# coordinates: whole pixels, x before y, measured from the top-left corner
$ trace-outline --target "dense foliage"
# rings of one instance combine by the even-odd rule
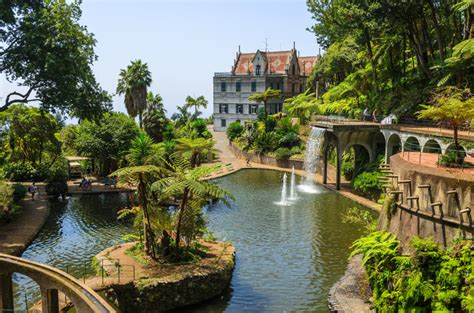
[[[440,1],[426,0],[422,1],[350,0],[333,1],[307,0],[308,8],[316,22],[311,29],[315,34],[319,43],[326,51],[312,73],[308,84],[317,94],[322,95],[320,111],[324,113],[341,113],[358,117],[367,106],[371,111],[378,109],[379,113],[394,113],[398,115],[409,115],[417,111],[419,103],[425,103],[429,99],[432,91],[438,87],[449,85],[472,89],[474,80],[473,61],[474,50],[472,0]]]
[[[472,312],[474,308],[474,250],[471,242],[461,241],[444,251],[430,239],[413,238],[410,245],[413,250],[413,255],[402,255],[399,241],[390,232],[374,232],[366,237],[358,239],[353,245],[353,255],[361,253],[363,257],[363,263],[367,271],[370,283],[373,289],[374,305],[378,312],[395,312],[406,311],[425,312],[429,311],[444,312]]]
[[[257,120],[249,124],[249,130],[240,132],[239,137],[233,137],[234,131],[229,131],[236,145],[240,147],[242,150],[261,155],[267,154],[275,157],[280,160],[286,160],[293,156],[301,158],[304,151],[304,144],[299,135],[300,127],[298,124],[293,124],[289,117],[285,117],[278,120],[272,116],[266,116],[262,111]]]
[[[6,111],[0,113],[0,141],[2,148],[0,155],[0,165],[4,177],[14,180],[33,180],[44,179],[49,168],[61,158],[61,145],[56,136],[60,129],[61,123],[52,115],[40,109],[26,106],[22,104],[11,105]]]
[[[36,102],[46,111],[60,111],[81,118],[89,118],[98,116],[111,108],[111,100],[109,95],[103,91],[95,80],[92,70],[92,64],[97,58],[94,52],[95,40],[85,27],[78,23],[81,17],[80,1],[44,1],[34,0],[32,1],[2,1],[2,12],[0,18],[0,72],[6,76],[9,81],[17,81],[22,88],[7,95],[4,103],[0,105],[0,111],[5,111],[11,104]]]
[[[97,162],[99,173],[103,175],[109,173],[125,161],[125,156],[130,148],[132,140],[137,136],[139,129],[132,119],[122,113],[107,113],[98,121],[83,121],[77,128],[77,134],[75,140],[73,141],[74,149],[80,155],[94,158]]]
[[[26,194],[26,188],[22,185],[17,184],[11,185],[4,181],[0,180],[0,225],[4,223],[9,221],[21,212],[21,208],[15,203],[22,199]]]

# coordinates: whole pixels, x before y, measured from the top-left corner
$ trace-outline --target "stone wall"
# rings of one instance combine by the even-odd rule
[[[400,178],[394,178],[394,184],[404,194],[399,197],[399,205],[387,223],[387,215],[381,215],[381,225],[388,225],[388,229],[402,241],[404,247],[408,247],[408,242],[416,235],[424,238],[431,237],[440,245],[446,247],[450,245],[453,239],[461,237],[470,238],[474,237],[474,232],[472,223],[474,207],[474,177],[468,174],[458,173],[451,173],[444,169],[424,167],[404,161],[400,156],[396,155],[390,158],[390,166],[395,175]],[[415,196],[419,199],[407,200],[407,196]],[[465,210],[471,207],[471,212],[460,213],[461,210]],[[401,180],[412,182],[399,184],[395,183]],[[460,223],[461,214],[464,222]]]
[[[212,252],[205,262],[202,260],[195,264],[169,265],[169,270],[160,270],[155,275],[152,267],[147,275],[135,280],[121,283],[112,283],[95,289],[104,291],[106,298],[116,305],[121,312],[163,312],[191,305],[209,300],[220,295],[229,288],[234,267],[235,257],[235,248],[231,245],[224,245],[224,250],[218,254]],[[176,272],[177,267],[183,268]],[[173,272],[170,267],[175,267]]]
[[[289,168],[295,167],[295,169],[302,170],[304,166],[304,162],[301,160],[289,160],[279,161],[272,157],[253,154],[242,151],[237,147],[231,143],[230,145],[230,149],[235,156],[239,157],[248,158],[252,162],[276,167]]]

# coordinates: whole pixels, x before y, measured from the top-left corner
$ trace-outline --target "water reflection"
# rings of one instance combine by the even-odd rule
[[[219,180],[220,184],[233,193],[236,199],[229,208],[219,203],[207,209],[209,227],[219,239],[232,241],[237,250],[236,265],[229,293],[208,303],[178,311],[185,312],[271,312],[296,311],[327,312],[327,297],[329,289],[345,271],[350,243],[361,235],[361,229],[353,225],[342,224],[341,217],[347,209],[357,204],[333,192],[327,191],[322,186],[315,186],[323,192],[316,194],[299,194],[299,199],[288,206],[279,206],[273,203],[281,198],[281,191],[282,174],[274,171],[252,170],[245,170]]]
[[[64,202],[56,201],[51,202],[51,212],[46,223],[36,238],[24,253],[22,257],[57,267],[67,271],[78,277],[83,275],[85,267],[86,274],[91,272],[90,264],[91,258],[104,249],[121,242],[121,237],[131,231],[131,221],[118,220],[116,213],[118,209],[128,206],[128,198],[126,194],[109,194],[107,195],[96,195],[73,197]],[[16,294],[17,310],[24,311],[26,301],[30,305],[39,299],[39,288],[32,280],[25,276],[15,274],[14,278]],[[28,299],[25,301],[25,292]]]

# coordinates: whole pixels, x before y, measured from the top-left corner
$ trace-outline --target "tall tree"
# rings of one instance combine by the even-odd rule
[[[160,159],[157,147],[154,144],[152,139],[144,133],[140,133],[133,141],[127,157],[130,164],[126,167],[120,169],[111,174],[111,176],[118,176],[120,180],[137,187],[138,198],[143,217],[144,250],[145,254],[154,258],[156,257],[155,244],[155,238],[151,223],[148,207],[148,200],[150,196],[150,188],[151,184],[162,176],[165,170],[160,165]]]
[[[95,40],[85,27],[78,23],[81,16],[80,1],[12,1],[2,1],[0,17],[0,70],[9,81],[17,82],[21,88],[7,95],[4,102],[0,107],[0,111],[4,111],[14,103],[27,103],[36,102],[45,110],[67,113],[80,118],[90,118],[97,117],[111,108],[111,97],[101,89],[94,77],[91,66],[97,58],[94,52]]]
[[[147,98],[148,106],[144,114],[143,119],[143,124],[145,132],[156,142],[162,142],[164,138],[164,134],[166,127],[171,121],[168,120],[165,115],[165,110],[163,106],[162,98],[159,94],[153,95],[152,92],[149,92]]]
[[[184,221],[188,219],[194,219],[204,204],[211,199],[224,201],[231,196],[226,190],[220,187],[214,182],[208,180],[204,180],[205,177],[219,169],[221,165],[193,167],[188,159],[179,156],[175,156],[172,162],[167,165],[171,169],[165,177],[158,180],[152,185],[152,189],[164,197],[180,199],[177,211],[176,233],[175,238],[176,257],[179,259],[180,251],[180,245],[182,237],[182,230]]]
[[[275,99],[279,99],[281,95],[281,90],[274,90],[270,88],[268,88],[268,89],[261,93],[255,93],[249,96],[248,99],[250,101],[254,101],[258,103],[262,103],[264,104],[264,108],[265,116],[267,116],[268,112],[267,107],[268,101]]]
[[[0,163],[6,162],[11,164],[17,162],[24,163],[28,162],[34,167],[41,165],[51,166],[61,154],[61,144],[57,138],[57,134],[60,129],[58,121],[50,114],[34,107],[28,107],[23,104],[11,105],[6,111],[0,113],[0,137],[4,137],[2,151],[0,155]]]
[[[92,157],[96,160],[98,165],[100,175],[106,175],[118,168],[125,160],[125,156],[130,148],[132,140],[138,135],[139,129],[134,121],[128,115],[121,113],[106,113],[99,121],[82,121],[77,129],[74,141],[74,147],[77,153],[82,156]]]
[[[126,69],[121,69],[119,76],[120,76],[116,90],[119,95],[124,94],[125,98],[124,101],[127,111],[131,117],[136,117],[138,114],[140,128],[142,128],[142,115],[147,107],[147,89],[151,84],[152,80],[150,71],[149,71],[147,63],[143,63],[140,59],[131,62]]]

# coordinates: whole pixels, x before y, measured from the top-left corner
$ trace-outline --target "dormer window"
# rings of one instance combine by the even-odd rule
[[[262,66],[258,65],[256,67],[256,74],[257,76],[260,75],[260,71],[261,67]]]

